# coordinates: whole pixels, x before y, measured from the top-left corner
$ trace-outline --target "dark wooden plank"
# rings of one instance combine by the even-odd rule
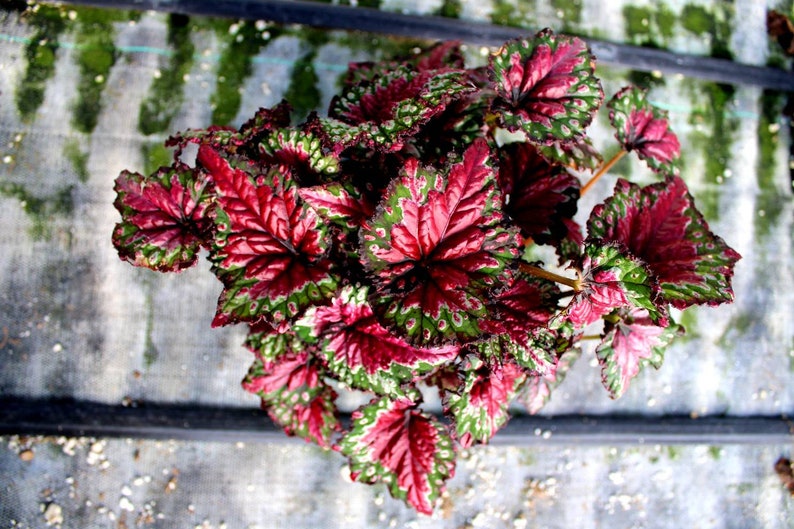
[[[154,10],[175,13],[233,18],[265,20],[286,24],[293,23],[332,29],[354,30],[433,40],[458,40],[477,45],[496,46],[523,33],[518,29],[441,17],[408,15],[369,9],[296,0],[68,0],[63,3],[123,9]],[[586,39],[600,62],[607,64],[644,71],[659,71],[665,74],[677,74],[724,83],[752,85],[780,91],[794,91],[794,73],[779,69],[748,65],[726,60],[680,54],[659,50],[608,42],[595,39]]]

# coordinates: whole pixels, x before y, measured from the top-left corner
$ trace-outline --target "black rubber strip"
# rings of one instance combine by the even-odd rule
[[[81,437],[108,437],[233,442],[286,442],[290,440],[261,410],[152,403],[124,406],[66,399],[46,400],[6,397],[0,399],[0,435],[35,435]],[[790,444],[794,438],[794,424],[782,416],[713,416],[698,418],[686,416],[615,416],[575,415],[547,417],[522,415],[514,417],[492,440],[490,444],[516,446],[545,445],[606,445],[647,444],[651,445],[692,444],[717,445],[735,444],[766,445]],[[346,425],[349,415],[341,418]]]
[[[431,40],[458,40],[470,44],[497,46],[528,31],[523,30],[442,17],[410,15],[381,11],[376,9],[352,7],[299,0],[65,0],[65,4],[76,4],[119,9],[153,10],[190,15],[199,15],[241,19],[266,20],[284,24],[298,24],[333,29],[355,30]],[[751,85],[781,91],[794,91],[794,73],[780,69],[747,65],[727,60],[680,54],[653,49],[614,43],[593,39],[586,39],[599,62],[642,71],[658,71],[664,74],[677,74],[724,83]]]

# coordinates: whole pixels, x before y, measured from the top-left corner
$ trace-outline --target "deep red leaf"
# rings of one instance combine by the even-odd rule
[[[539,244],[549,244],[555,246],[563,259],[569,259],[579,252],[565,255],[563,242],[569,240],[571,236],[569,225],[577,211],[577,202],[579,198],[580,181],[560,166],[551,164],[540,154],[534,145],[526,143],[513,143],[502,148],[499,172],[499,183],[503,193],[509,198],[505,206],[505,210],[513,221],[521,230],[522,236],[530,239]]]

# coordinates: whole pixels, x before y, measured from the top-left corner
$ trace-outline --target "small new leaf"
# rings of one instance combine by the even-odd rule
[[[601,367],[602,382],[613,399],[619,398],[628,388],[630,380],[637,375],[644,364],[649,364],[658,369],[662,363],[665,349],[674,337],[684,331],[680,326],[671,322],[655,322],[650,318],[647,310],[642,309],[620,310],[618,322],[608,324],[606,333],[596,349],[596,354]]]
[[[443,425],[432,417],[417,410],[415,402],[404,397],[396,399],[382,398],[352,413],[352,428],[340,441],[340,452],[350,459],[351,476],[353,480],[368,483],[384,482],[393,496],[406,502],[422,514],[431,514],[435,504],[444,489],[445,483],[454,474],[455,452],[452,442]]]
[[[610,109],[609,118],[616,131],[615,136],[626,151],[633,151],[655,171],[667,175],[677,175],[680,153],[680,144],[677,137],[670,128],[666,112],[653,106],[647,101],[645,91],[633,86],[629,86],[616,93],[606,106]]]
[[[650,311],[655,320],[660,317],[659,311],[652,300],[652,281],[643,263],[626,252],[618,245],[590,239],[585,247],[582,271],[581,289],[576,293],[568,306],[562,313],[563,317],[579,328],[589,325],[618,308],[627,307],[640,307]]]
[[[497,93],[492,109],[500,114],[503,125],[510,131],[523,130],[531,141],[541,143],[552,143],[556,141],[570,141],[583,134],[603,100],[603,92],[600,82],[594,75],[594,58],[584,41],[575,37],[555,35],[551,30],[546,29],[537,34],[532,40],[520,39],[507,42],[490,60],[490,75]]]

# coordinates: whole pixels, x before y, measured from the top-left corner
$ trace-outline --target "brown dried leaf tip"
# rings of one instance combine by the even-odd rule
[[[784,457],[780,457],[774,466],[774,469],[780,478],[784,486],[793,497],[794,495],[794,469],[790,460]]]

